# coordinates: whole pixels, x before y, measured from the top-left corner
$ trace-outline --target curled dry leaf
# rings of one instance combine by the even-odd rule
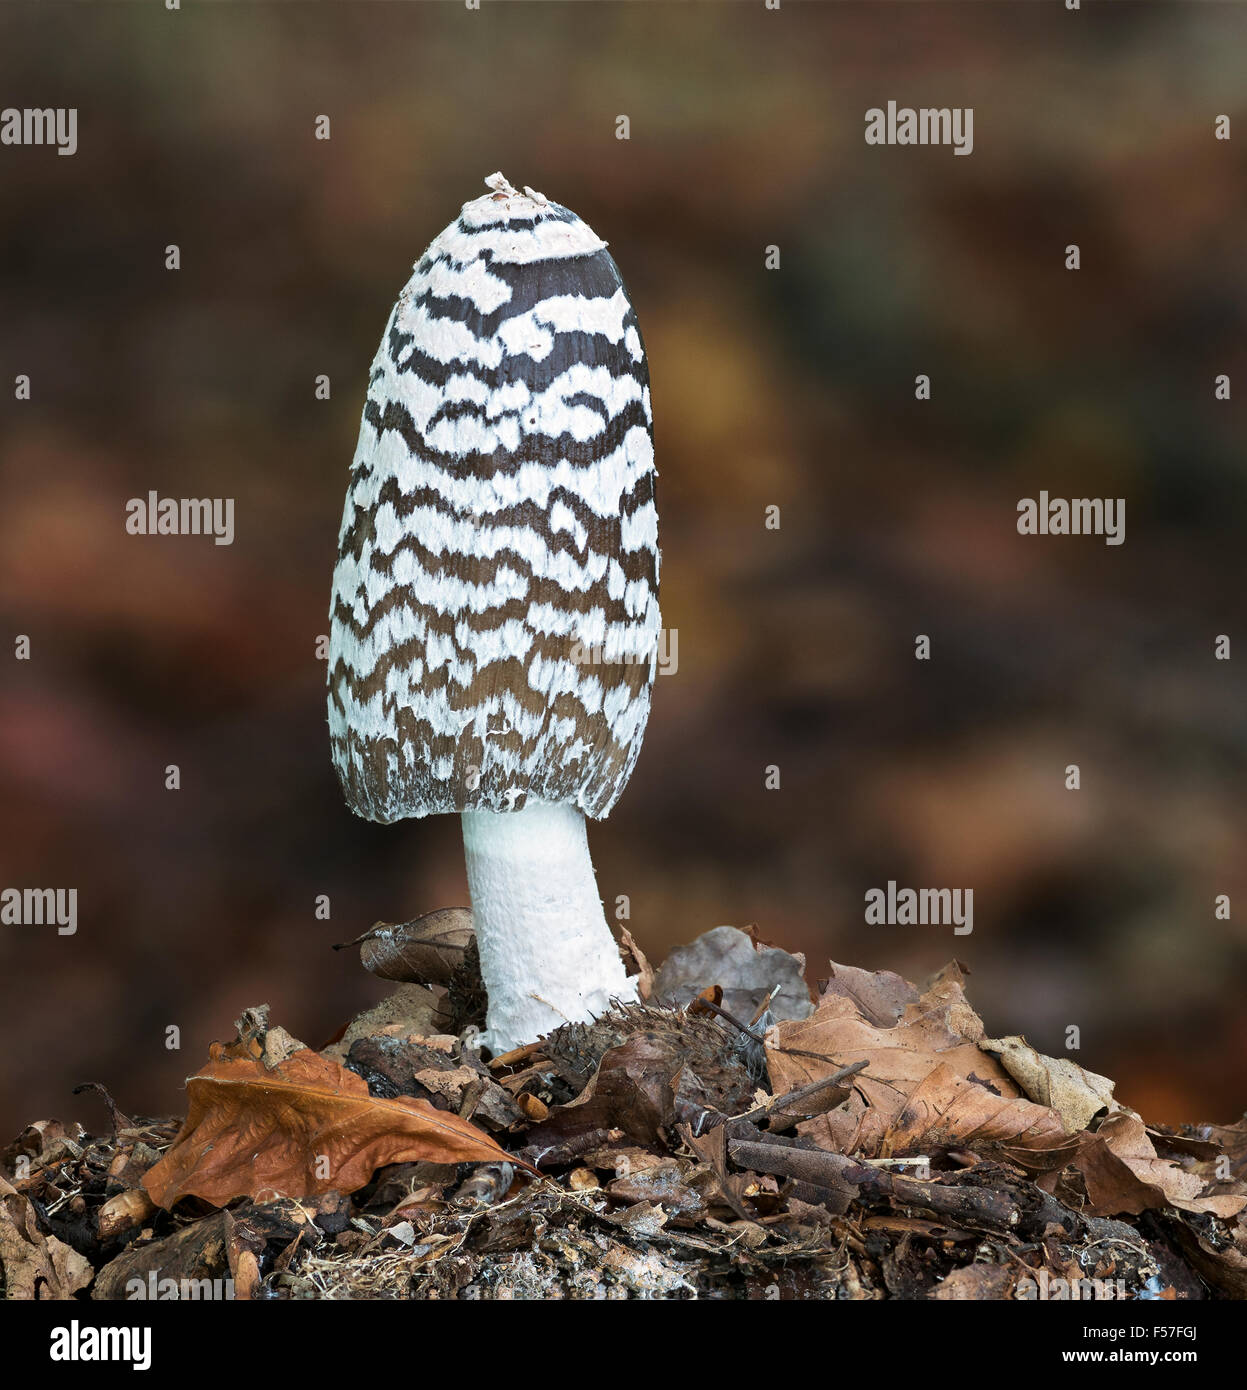
[[[1207,1178],[1159,1155],[1141,1117],[1124,1107],[1117,1105],[1095,1130],[1078,1135],[1079,1145],[1073,1161],[1085,1183],[1091,1213],[1099,1216],[1140,1213],[1149,1209],[1169,1206],[1195,1214],[1210,1214],[1227,1220],[1247,1208],[1247,1197],[1229,1192],[1207,1193]]]
[[[432,985],[449,984],[457,969],[463,965],[474,942],[474,928],[470,908],[455,907],[439,909],[407,922],[397,924],[378,922],[367,932],[344,946],[359,945],[361,962],[366,970],[382,978],[399,982]]]
[[[259,1059],[219,1055],[187,1083],[188,1111],[186,1121],[161,1161],[144,1176],[143,1185],[156,1204],[169,1209],[183,1196],[194,1195],[219,1207],[239,1196],[307,1197],[333,1188],[349,1194],[365,1185],[379,1166],[419,1160],[449,1163],[511,1159],[496,1143],[470,1123],[410,1096],[384,1100],[371,1096],[364,1081],[336,1061],[303,1048],[270,1070]]]
[[[0,1273],[3,1277],[4,1297],[8,1300],[69,1300],[91,1283],[94,1273],[90,1262],[80,1253],[58,1239],[39,1230],[34,1205],[0,1176]]]
[[[898,1022],[909,1004],[917,1002],[919,995],[913,985],[894,972],[886,971],[873,972],[857,967],[831,962],[831,977],[819,981],[820,1002],[837,996],[849,999],[864,1019],[877,1026],[890,1028]]]
[[[1113,1103],[1114,1081],[1084,1069],[1069,1059],[1048,1057],[1039,1053],[1021,1037],[1016,1035],[998,1039],[981,1039],[979,1046],[996,1056],[1032,1102],[1053,1108],[1060,1116],[1068,1134],[1085,1129],[1094,1117]]]
[[[1065,1168],[1076,1170],[1086,1191],[1088,1214],[1102,1217],[1170,1206],[1193,1213],[1232,1217],[1247,1206],[1247,1198],[1235,1192],[1209,1191],[1208,1173],[1190,1170],[1160,1153],[1139,1116],[1112,1101],[1112,1082],[1074,1065],[1039,1055],[1020,1038],[986,1039],[981,1022],[965,998],[960,968],[947,966],[922,995],[896,975],[835,966],[812,1019],[780,1024],[768,1033],[768,1065],[775,1088],[792,1088],[832,1073],[838,1065],[865,1058],[867,1069],[854,1079],[854,1093],[839,1108],[801,1123],[798,1131],[831,1151],[881,1157],[960,1148],[1001,1156],[1039,1175],[1046,1191],[1058,1188]]]
[[[134,1128],[133,1121],[120,1110],[107,1087],[98,1082],[86,1082],[73,1087],[72,1094],[77,1095],[89,1092],[98,1093],[103,1099],[108,1111],[111,1127],[111,1132],[114,1137],[121,1131]]]
[[[1065,1137],[1059,1115],[1025,1099],[1005,1069],[966,1033],[982,1035],[982,1026],[965,998],[958,969],[944,970],[924,995],[888,971],[875,974],[835,965],[813,1017],[780,1024],[768,1034],[767,1061],[775,1090],[791,1090],[827,1076],[845,1064],[865,1059],[866,1070],[854,1078],[854,1090],[843,1106],[800,1124],[799,1131],[829,1150],[873,1157],[919,1152],[928,1147],[973,1147],[1000,1142],[1042,1152],[1045,1168],[1060,1161],[1048,1152]]]
[[[635,981],[638,997],[643,1001],[647,1001],[653,996],[656,976],[655,970],[627,928],[623,927],[621,931],[621,951],[626,968]]]
[[[1241,1301],[1247,1299],[1247,1228],[1240,1219],[1231,1229],[1229,1244],[1223,1241],[1215,1245],[1204,1235],[1184,1224],[1175,1228],[1176,1237],[1191,1263],[1206,1281],[1228,1298]]]
[[[656,1034],[640,1033],[606,1053],[589,1083],[575,1100],[550,1110],[548,1119],[528,1132],[528,1149],[543,1162],[553,1161],[568,1143],[613,1134],[644,1144],[660,1142],[674,1127],[676,1116],[676,1083],[685,1061],[668,1039]]]
[[[527,1120],[533,1124],[538,1124],[548,1118],[549,1108],[540,1098],[527,1092],[520,1092],[515,1097],[515,1103]]]
[[[1247,1180],[1247,1117],[1229,1125],[1207,1125],[1196,1127],[1194,1138],[1217,1145],[1229,1160],[1231,1171],[1241,1179]]]
[[[748,934],[730,926],[720,926],[702,934],[689,945],[676,947],[666,958],[654,981],[653,999],[661,1004],[683,1008],[710,987],[722,987],[722,1007],[737,1018],[747,1021],[768,998],[771,1015],[777,1019],[804,1019],[812,1013],[813,1007],[803,976],[805,958],[773,947],[757,946]]]

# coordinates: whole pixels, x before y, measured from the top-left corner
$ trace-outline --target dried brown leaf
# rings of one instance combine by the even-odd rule
[[[539,1151],[585,1137],[615,1131],[642,1145],[661,1141],[672,1130],[676,1117],[676,1085],[685,1060],[671,1038],[642,1032],[606,1052],[590,1082],[573,1102],[551,1108],[548,1119],[528,1133],[529,1146]]]
[[[343,946],[359,945],[361,964],[377,977],[400,982],[423,984],[448,984],[458,968],[463,965],[475,937],[470,908],[456,907],[439,909],[404,923],[377,922],[368,932]]]
[[[1021,1037],[1016,1035],[998,1039],[981,1039],[980,1047],[998,1057],[1004,1067],[1032,1101],[1056,1110],[1069,1134],[1085,1129],[1094,1117],[1113,1103],[1114,1081],[1086,1070],[1069,1059],[1048,1057],[1039,1053]]]
[[[813,1008],[803,976],[804,958],[773,947],[757,947],[749,935],[731,926],[721,926],[704,933],[691,943],[671,950],[654,981],[654,999],[660,1003],[683,1008],[710,986],[722,987],[722,1007],[739,1019],[750,1019],[757,1008],[774,993],[769,1005],[772,1016],[778,1019],[801,1019],[809,1016]]]
[[[332,1059],[303,1048],[270,1070],[259,1059],[218,1056],[187,1083],[189,1106],[185,1123],[161,1161],[144,1176],[143,1185],[158,1206],[170,1208],[184,1196],[193,1195],[220,1207],[238,1196],[306,1197],[333,1189],[349,1193],[365,1185],[378,1167],[421,1159],[442,1163],[509,1160],[509,1156],[475,1126],[420,1099],[405,1096],[387,1100],[371,1097],[364,1080]]]
[[[1247,1228],[1240,1219],[1232,1229],[1233,1240],[1219,1248],[1204,1236],[1184,1224],[1176,1227],[1175,1234],[1191,1264],[1207,1282],[1227,1297],[1236,1300],[1247,1300]]]
[[[843,965],[831,962],[831,977],[820,981],[820,1001],[840,996],[850,999],[867,1021],[880,1027],[892,1027],[899,1021],[907,1006],[918,1001],[919,993],[914,986],[899,975],[889,971],[872,972],[858,967]]]
[[[1051,1151],[1065,1132],[1055,1111],[1022,1098],[1001,1096],[981,1082],[969,1080],[949,1065],[940,1062],[920,1081],[880,1140],[879,1154],[885,1157],[963,1147],[979,1153],[1001,1144],[1027,1150]]]
[[[643,1001],[647,1001],[652,997],[655,985],[656,973],[653,967],[627,928],[623,927],[621,931],[621,953],[629,973],[634,975],[638,997]],[[635,967],[634,973],[630,967]]]
[[[1093,1133],[1083,1133],[1073,1162],[1083,1177],[1090,1203],[1089,1214],[1103,1216],[1140,1213],[1149,1209],[1169,1206],[1192,1213],[1231,1218],[1247,1207],[1247,1196],[1224,1193],[1207,1194],[1208,1183],[1205,1177],[1159,1155],[1140,1116],[1125,1107],[1117,1106]]]
[[[38,1228],[35,1210],[30,1200],[0,1177],[0,1270],[3,1274],[4,1296],[7,1300],[37,1301],[68,1300],[91,1282],[94,1272],[88,1260],[78,1252],[52,1235],[46,1235]]]
[[[928,1295],[932,1300],[962,1301],[997,1301],[1011,1298],[1019,1277],[1017,1270],[1007,1265],[974,1264],[953,1271]]]
[[[352,1020],[334,1043],[322,1049],[325,1055],[345,1059],[354,1043],[361,1039],[383,1035],[394,1038],[413,1039],[421,1042],[442,1035],[451,1020],[444,987],[438,986],[430,987],[416,984],[402,984],[384,999]]]
[[[834,965],[815,1014],[807,1020],[781,1023],[768,1033],[767,1062],[775,1090],[791,1090],[827,1076],[848,1063],[866,1060],[866,1071],[854,1078],[852,1093],[844,1104],[797,1127],[826,1149],[874,1157],[938,1147],[963,1147],[973,1135],[983,1144],[1006,1143],[1045,1150],[1065,1135],[1056,1112],[1026,1101],[997,1059],[983,1052],[974,1038],[983,1028],[964,996],[960,970],[953,966],[941,973],[923,996],[890,972],[868,973]]]

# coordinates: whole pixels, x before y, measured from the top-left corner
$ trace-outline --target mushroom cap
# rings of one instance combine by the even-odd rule
[[[425,251],[393,309],[374,362],[346,497],[331,599],[328,704],[332,756],[347,802],[360,815],[379,822],[468,810],[514,811],[528,800],[573,804],[589,817],[605,817],[630,777],[647,722],[659,643],[657,520],[648,368],[635,312],[606,244],[572,212],[527,188],[520,194],[497,173]]]

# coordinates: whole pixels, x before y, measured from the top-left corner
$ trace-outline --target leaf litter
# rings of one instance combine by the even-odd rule
[[[30,1126],[0,1153],[0,1275],[7,1298],[127,1298],[138,1279],[150,1297],[188,1297],[211,1287],[237,1299],[444,1298],[1017,1299],[1039,1280],[1092,1297],[1200,1299],[1247,1298],[1247,1124],[1154,1127],[1114,1098],[1112,1081],[1065,1058],[1045,1058],[1020,1037],[988,1038],[954,961],[921,990],[896,975],[837,964],[808,998],[800,959],[733,928],[715,928],[653,970],[631,941],[624,946],[645,980],[641,999],[588,1024],[570,1024],[504,1058],[484,1058],[476,1044],[483,1005],[468,914],[453,908],[398,927],[383,924],[358,940],[364,964],[398,989],[316,1052],[252,1007],[188,1082],[185,1119],[129,1118],[101,1085],[110,1121],[100,1136],[50,1119]]]

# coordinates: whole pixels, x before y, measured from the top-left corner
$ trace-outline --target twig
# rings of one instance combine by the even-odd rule
[[[868,1064],[867,1059],[847,1065],[825,1077],[773,1098],[764,1104],[736,1118],[754,1122],[778,1112],[787,1112],[801,1102],[811,1098],[825,1090],[839,1087],[842,1082],[864,1070]]]

